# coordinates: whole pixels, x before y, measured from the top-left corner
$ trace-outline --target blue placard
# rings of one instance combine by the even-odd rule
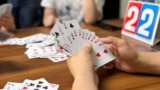
[[[152,38],[154,27],[155,29],[155,22],[156,22],[159,9],[159,6],[158,5],[144,4],[143,5],[140,14],[139,22],[136,32],[137,30],[137,35],[138,35],[145,38],[150,40]]]

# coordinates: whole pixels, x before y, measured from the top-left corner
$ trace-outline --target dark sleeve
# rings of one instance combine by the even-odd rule
[[[6,3],[8,2],[5,0],[0,0],[0,5]]]

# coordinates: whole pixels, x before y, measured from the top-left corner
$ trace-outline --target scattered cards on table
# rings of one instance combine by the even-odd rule
[[[22,83],[20,82],[7,82],[3,89],[1,90],[58,90],[59,86],[58,84],[49,83],[48,81],[43,78],[42,78],[35,80],[25,79]]]
[[[47,58],[52,61],[54,62],[58,62],[63,61],[67,59],[67,55],[65,54],[63,54],[64,49],[58,46],[57,42],[54,37],[46,34],[40,33],[36,34],[35,34],[28,36],[20,38],[14,37],[16,38],[10,38],[4,41],[2,41],[1,40],[0,45],[26,45],[27,50],[24,52],[27,56],[29,59],[33,60],[35,58]]]
[[[114,56],[111,52],[107,47],[107,46],[100,41],[99,37],[94,34],[96,33],[89,31],[91,30],[86,29],[82,29],[79,24],[78,21],[74,20],[70,20],[66,21],[61,21],[63,22],[57,21],[55,24],[50,33],[53,37],[54,36],[59,43],[59,45],[65,49],[66,50],[65,54],[72,56],[76,55],[86,44],[92,44],[93,48],[93,52],[92,55],[94,59],[95,65],[95,69],[96,69],[105,64],[110,62],[110,61],[114,60],[115,57]]]

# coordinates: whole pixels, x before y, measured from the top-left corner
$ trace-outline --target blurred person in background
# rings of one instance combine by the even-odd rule
[[[55,24],[56,20],[65,20],[76,19],[80,22],[83,22],[91,24],[96,22],[96,21],[101,19],[103,17],[102,14],[104,4],[105,0],[42,0],[41,5],[41,6],[45,8],[44,9],[43,22],[44,26],[49,27],[53,26]]]
[[[41,25],[41,20],[42,22],[41,17],[42,19],[41,15],[42,17],[41,12],[42,14],[41,10],[40,5],[41,0],[8,0],[8,3],[11,3],[13,5],[13,9],[12,12],[15,20],[16,28],[26,28],[33,27]]]

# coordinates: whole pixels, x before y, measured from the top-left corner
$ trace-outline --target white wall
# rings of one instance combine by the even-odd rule
[[[120,13],[119,18],[124,18],[127,6],[129,0],[120,0],[120,6],[119,10],[120,8]]]

